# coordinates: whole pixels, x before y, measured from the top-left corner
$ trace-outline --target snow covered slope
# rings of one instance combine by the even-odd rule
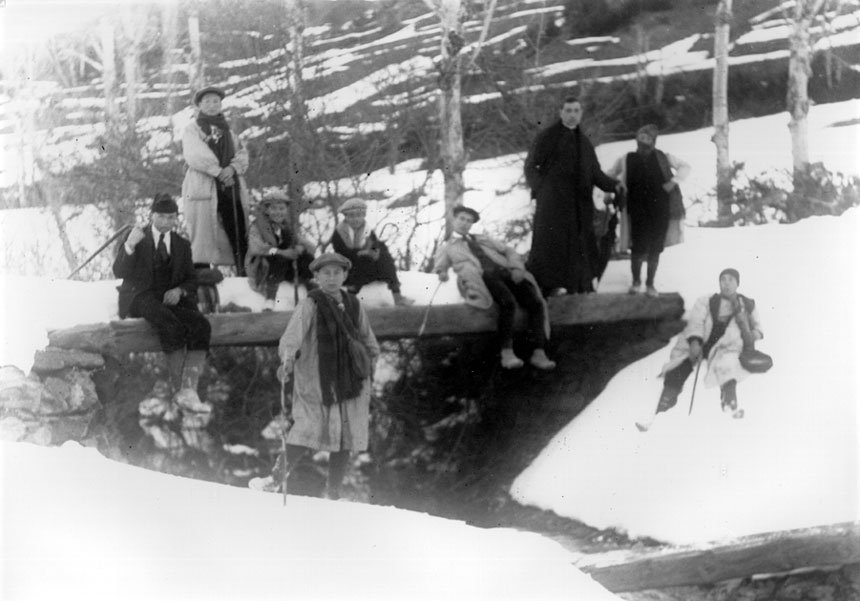
[[[406,600],[429,599],[509,600],[518,599],[576,599],[584,601],[609,601],[617,598],[571,565],[574,558],[558,544],[538,535],[505,529],[482,530],[457,522],[385,507],[291,496],[284,508],[281,496],[169,476],[113,462],[74,443],[51,448],[5,442],[0,448],[3,491],[1,518],[3,552],[0,561],[0,597],[17,601],[55,599],[87,600],[292,599]]]
[[[636,536],[646,536],[679,544],[709,541],[749,534],[860,520],[860,448],[858,420],[860,335],[860,287],[856,263],[860,253],[860,210],[854,209],[840,217],[811,218],[797,224],[725,229],[689,229],[687,243],[666,250],[661,260],[656,287],[681,293],[689,310],[697,297],[718,291],[718,273],[728,265],[740,269],[740,292],[756,299],[766,337],[756,346],[774,357],[774,367],[766,374],[753,376],[738,385],[738,397],[747,417],[736,421],[720,412],[718,388],[705,388],[701,375],[692,415],[688,417],[693,378],[689,379],[676,408],[658,417],[649,433],[639,433],[633,422],[654,410],[663,382],[656,377],[669,355],[669,346],[622,370],[584,411],[561,432],[511,486],[516,499],[601,528],[614,527]],[[612,262],[598,292],[623,291],[630,283],[629,262]]]

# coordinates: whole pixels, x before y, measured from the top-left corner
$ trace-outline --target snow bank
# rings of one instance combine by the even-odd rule
[[[860,378],[857,373],[859,284],[855,262],[860,253],[860,210],[854,209],[840,218],[820,217],[794,224],[745,228],[688,230],[688,243],[668,249],[661,260],[657,288],[680,291],[689,310],[697,297],[718,291],[718,274],[727,265],[740,269],[740,291],[756,299],[766,336],[757,346],[774,357],[774,366],[768,374],[752,376],[738,386],[739,402],[746,411],[744,420],[734,420],[719,411],[719,390],[698,385],[693,414],[688,417],[693,378],[689,379],[676,408],[658,417],[649,433],[639,433],[633,422],[654,410],[663,383],[657,376],[672,347],[667,347],[623,369],[573,422],[564,428],[511,486],[514,498],[600,528],[615,527],[630,534],[683,544],[860,519],[860,466],[858,462],[858,405]],[[630,284],[629,261],[612,262],[598,292],[621,292]]]
[[[385,507],[291,496],[284,508],[281,496],[165,475],[107,460],[96,452],[70,442],[59,449],[5,442],[0,448],[3,472],[3,518],[2,597],[20,601],[58,598],[94,601],[105,599],[349,599],[577,599],[599,601],[618,599],[571,565],[574,558],[558,544],[540,536],[506,529],[481,530],[458,522]]]

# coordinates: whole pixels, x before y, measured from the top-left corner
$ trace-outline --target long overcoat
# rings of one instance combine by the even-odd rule
[[[235,265],[235,259],[231,245],[217,212],[217,201],[216,178],[221,169],[218,159],[206,142],[206,135],[194,120],[185,127],[182,137],[183,156],[187,165],[187,169],[182,186],[182,208],[186,221],[186,226],[190,237],[194,262],[218,265]],[[244,210],[247,231],[250,202],[248,189],[243,176],[249,165],[248,153],[239,137],[230,132],[236,149],[234,157],[230,164],[235,170],[239,183],[241,204]]]
[[[317,450],[332,451],[348,450],[362,451],[368,448],[369,413],[371,378],[365,379],[359,396],[326,407],[323,402],[319,371],[319,351],[317,329],[318,315],[315,301],[311,298],[304,298],[297,306],[279,343],[279,354],[287,372],[292,371],[293,375],[292,415],[295,422],[287,435],[287,443]],[[364,308],[360,306],[358,332],[374,361],[379,354],[379,345],[371,329]]]
[[[598,251],[593,222],[594,216],[593,187],[597,187],[606,192],[614,190],[617,182],[602,171],[593,146],[585,134],[567,128],[559,121],[541,132],[536,139],[525,161],[525,176],[536,204],[533,227],[533,241],[527,265],[543,289],[566,288],[570,293],[590,291],[598,270]],[[579,143],[570,143],[572,135]]]
[[[723,336],[713,345],[707,358],[707,370],[704,382],[707,387],[720,386],[733,379],[739,382],[751,375],[741,366],[739,358],[744,345],[741,330],[735,318],[731,318]],[[707,341],[713,327],[713,320],[710,310],[710,296],[705,296],[698,299],[690,312],[685,329],[678,337],[676,344],[671,352],[670,359],[662,369],[661,376],[676,367],[689,357],[689,339],[696,337],[703,341]],[[760,318],[757,308],[749,312],[750,328],[755,338],[760,340],[763,336]]]

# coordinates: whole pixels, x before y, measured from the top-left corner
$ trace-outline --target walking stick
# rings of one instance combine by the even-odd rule
[[[288,477],[287,446],[287,440],[288,424],[286,416],[286,403],[285,399],[286,393],[286,381],[282,380],[281,383],[280,394],[281,416],[281,438],[282,446],[283,468],[282,484],[283,496],[283,505],[286,506],[287,502],[287,481]],[[286,360],[281,363],[282,372],[285,372]],[[292,377],[289,382],[292,384]]]
[[[238,187],[238,174],[236,174],[237,179],[230,188],[231,192],[233,214],[234,220],[234,238],[235,242],[234,247],[234,252],[236,264],[236,273],[237,277],[241,277],[243,272],[244,267],[241,260],[241,245],[242,241],[240,239],[238,217],[238,211],[236,199],[236,187]]]
[[[701,357],[697,363],[697,367],[695,373],[689,409],[688,416],[691,415],[695,396],[696,386],[698,379],[699,374],[699,370],[701,366]]]
[[[422,336],[426,328],[430,310],[434,299],[436,295],[442,284],[442,281],[440,280],[437,285],[429,301],[426,309],[423,316],[422,322],[419,329],[417,336],[419,338]]]
[[[67,279],[71,279],[76,274],[84,267],[88,264],[102,251],[124,233],[133,227],[133,224],[127,224],[110,237],[107,241],[94,252],[81,264],[70,273],[67,277]]]

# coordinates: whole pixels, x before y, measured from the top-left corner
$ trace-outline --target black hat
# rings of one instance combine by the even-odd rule
[[[213,86],[208,86],[198,91],[194,96],[194,104],[198,106],[202,100],[203,97],[208,94],[214,94],[218,96],[223,100],[226,95],[226,93],[222,90]]]
[[[348,270],[353,266],[349,259],[338,253],[334,252],[327,252],[314,259],[308,268],[313,272],[316,272],[326,265],[332,264],[341,266],[344,270]]]
[[[455,218],[459,213],[465,212],[469,214],[474,218],[474,222],[478,222],[480,219],[480,214],[475,210],[471,208],[462,205],[458,205],[453,208],[452,213]]]
[[[720,272],[719,278],[722,278],[722,276],[727,274],[733,276],[738,284],[740,283],[739,273],[737,269],[731,268],[726,268]]]
[[[157,193],[151,206],[151,210],[153,213],[166,214],[178,213],[178,205],[168,193]]]

